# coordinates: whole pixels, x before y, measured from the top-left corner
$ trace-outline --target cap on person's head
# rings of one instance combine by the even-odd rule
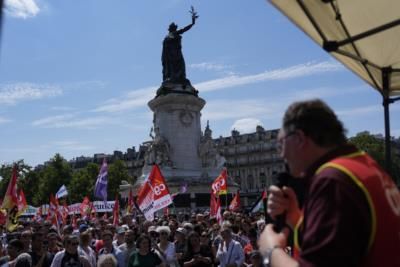
[[[124,227],[118,227],[116,231],[117,234],[125,234],[126,230]]]
[[[183,226],[185,229],[192,230],[194,229],[194,227],[192,223],[187,222],[183,224]]]
[[[225,221],[225,223],[224,221],[221,228],[221,232],[228,231],[232,231],[232,225],[229,221]]]
[[[48,233],[54,233],[58,234],[57,228],[55,226],[51,226],[48,231]]]
[[[162,234],[160,233],[166,232],[169,236],[171,232],[171,231],[169,227],[167,226],[159,226],[160,227],[157,227],[156,231],[158,232],[156,233]]]
[[[89,226],[86,224],[81,224],[79,227],[79,233],[82,233],[89,229]]]
[[[157,226],[150,226],[148,229],[148,233],[156,232],[155,233],[157,232],[156,227]]]
[[[186,235],[187,234],[187,230],[185,228],[181,227],[177,228],[176,231],[178,233],[182,233],[180,234]]]

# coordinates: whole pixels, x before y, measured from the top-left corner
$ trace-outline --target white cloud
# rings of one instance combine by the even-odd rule
[[[52,142],[52,145],[55,146],[60,150],[67,151],[81,151],[85,150],[85,151],[89,150],[93,150],[96,148],[93,146],[85,145],[73,140],[64,140],[60,141],[56,141]]]
[[[237,120],[236,120],[231,127],[231,130],[235,130],[234,129],[240,132],[241,133],[248,133],[255,132],[256,128],[256,126],[260,125],[261,126],[263,125],[261,121],[259,119],[253,118],[245,118]]]
[[[233,68],[231,67],[233,66],[220,64],[219,63],[209,62],[201,62],[203,63],[198,63],[190,64],[189,67],[195,69],[197,69],[203,71],[222,71]]]
[[[51,107],[50,109],[56,111],[71,111],[76,110],[76,108],[65,106],[53,106],[55,107]]]
[[[367,106],[364,106],[354,107],[346,109],[339,110],[335,113],[339,116],[353,116],[351,117],[358,116],[364,116],[373,113],[383,112],[383,110],[382,106],[378,105],[371,105]]]
[[[314,88],[303,90],[297,90],[294,92],[289,87],[287,91],[279,94],[272,95],[268,98],[246,99],[241,99],[237,100],[227,99],[209,100],[202,113],[202,119],[212,121],[230,119],[240,119],[244,117],[258,117],[276,121],[281,119],[288,105],[295,101],[300,101],[315,98],[317,97],[323,99],[339,96],[345,94],[348,96],[351,94],[356,94],[363,91],[364,87],[336,88]],[[369,113],[375,112],[379,112],[380,105],[372,105],[374,106],[360,107],[356,107],[337,111],[336,113],[341,116],[362,116]]]
[[[155,95],[157,87],[147,87],[149,88],[144,88],[132,91],[123,97],[116,99],[110,99],[110,100],[93,110],[96,112],[120,112],[145,106]]]
[[[246,117],[263,116],[272,116],[277,113],[278,110],[283,108],[281,104],[276,104],[269,102],[264,99],[247,99],[245,100],[212,100],[208,102],[205,108],[202,112],[202,118],[208,120],[214,121],[219,120],[232,119],[236,119]]]
[[[62,94],[62,90],[60,87],[52,85],[42,85],[30,83],[15,83],[13,84],[0,85],[0,104],[6,104],[13,105],[23,101],[35,100],[40,99],[58,96]]]
[[[40,9],[35,0],[6,0],[5,3],[5,9],[7,13],[14,17],[18,18],[22,18],[25,19],[35,17],[40,11]]]
[[[0,117],[0,124],[2,124],[6,123],[11,122],[11,120],[3,117]]]
[[[76,116],[72,114],[68,114],[66,115],[60,115],[52,116],[48,117],[33,121],[32,124],[34,126],[43,126],[52,125],[57,123],[63,121],[71,119],[75,117]]]
[[[68,128],[91,129],[96,129],[107,126],[111,124],[117,124],[117,119],[109,117],[100,116],[98,117],[80,118],[75,114],[68,114],[62,115],[52,116],[33,121],[31,125],[44,128]]]
[[[220,90],[228,88],[240,86],[255,83],[276,80],[284,80],[296,78],[318,74],[322,73],[338,71],[344,68],[341,65],[337,63],[329,61],[324,62],[316,63],[311,62],[297,65],[286,68],[277,69],[275,70],[267,71],[257,74],[240,76],[234,75],[222,78],[199,83],[194,86],[200,91],[204,92]]]
[[[201,92],[207,92],[226,89],[227,88],[235,87],[260,82],[264,82],[270,80],[279,80],[290,79],[328,72],[336,71],[342,68],[338,63],[330,62],[321,62],[319,63],[307,63],[270,71],[266,71],[258,74],[243,76],[235,76],[231,75],[224,78],[216,79],[199,83],[194,86]],[[155,95],[155,93],[158,87],[154,86],[152,87],[144,88],[132,91],[123,97],[112,99],[103,104],[95,109],[93,110],[96,112],[120,112],[145,106]]]

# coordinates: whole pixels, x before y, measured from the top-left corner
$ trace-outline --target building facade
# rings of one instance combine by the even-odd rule
[[[285,166],[276,149],[277,143],[278,129],[270,130],[265,130],[262,126],[257,126],[255,133],[241,134],[235,130],[231,131],[231,136],[218,138],[214,140],[219,152],[226,160],[225,164],[227,168],[229,176],[239,185],[241,198],[244,206],[248,206],[255,202],[265,188],[272,184],[272,177],[274,173],[285,171]]]

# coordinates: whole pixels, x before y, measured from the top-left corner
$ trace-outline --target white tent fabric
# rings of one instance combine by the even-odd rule
[[[310,37],[329,52],[346,66],[386,97],[400,95],[400,0],[394,0],[296,0],[269,0]],[[326,49],[329,41],[339,42],[388,24],[389,23],[395,24],[393,26],[355,41],[339,46],[337,50]],[[392,71],[390,74],[388,92],[383,92],[382,69],[391,67]]]
[[[400,100],[400,0],[268,0],[274,5],[308,35],[323,48],[369,84],[381,94],[383,99],[385,130],[385,162],[387,171],[391,172],[391,144],[389,110],[389,105],[394,102]]]

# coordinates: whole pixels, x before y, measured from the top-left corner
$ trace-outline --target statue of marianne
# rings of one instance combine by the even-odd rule
[[[169,82],[186,84],[190,82],[186,79],[185,63],[184,58],[182,53],[181,38],[182,40],[181,34],[187,31],[194,25],[196,20],[199,17],[192,6],[190,12],[192,16],[192,23],[187,26],[183,28],[178,30],[178,25],[171,23],[168,30],[169,31],[168,35],[164,38],[163,43],[162,57],[163,75],[163,82]]]

